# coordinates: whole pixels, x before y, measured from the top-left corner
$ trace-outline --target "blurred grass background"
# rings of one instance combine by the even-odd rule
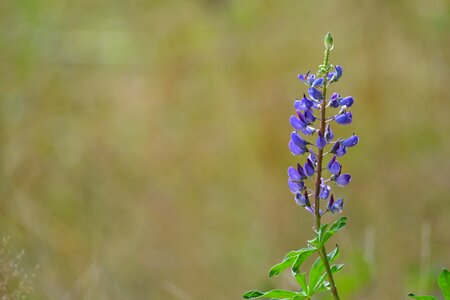
[[[322,59],[324,34],[331,30],[336,41],[331,61],[344,67],[344,76],[334,88],[344,95],[354,95],[354,124],[336,130],[342,137],[356,131],[361,137],[361,143],[344,158],[345,169],[353,174],[352,184],[341,193],[346,199],[345,214],[350,217],[349,227],[334,241],[341,245],[342,261],[348,264],[336,280],[345,299],[403,299],[407,292],[433,291],[436,287],[434,278],[441,266],[450,267],[450,118],[450,93],[448,87],[450,75],[450,2],[445,0],[281,1],[242,0],[166,1],[94,1],[8,0],[0,2],[0,200],[0,234],[9,237],[16,250],[24,249],[23,267],[32,271],[39,264],[32,299],[235,299],[250,288],[292,287],[289,277],[269,280],[266,271],[290,250],[302,246],[311,235],[311,218],[295,205],[287,188],[286,167],[295,161],[287,149],[293,100],[306,90],[295,75],[317,67]]]

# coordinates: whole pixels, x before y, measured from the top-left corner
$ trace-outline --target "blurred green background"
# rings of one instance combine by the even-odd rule
[[[0,156],[0,235],[9,237],[14,251],[26,250],[20,264],[32,273],[36,264],[35,290],[29,299],[240,299],[241,294],[251,288],[294,287],[289,275],[269,280],[266,271],[290,250],[301,247],[312,234],[312,218],[295,205],[287,186],[286,168],[295,162],[287,147],[293,100],[306,90],[295,75],[316,68],[322,59],[324,34],[331,30],[336,41],[330,62],[344,66],[344,77],[332,88],[355,98],[353,124],[334,130],[341,137],[357,132],[362,140],[342,161],[354,178],[349,188],[339,190],[346,200],[345,214],[351,218],[348,226],[333,242],[340,244],[346,266],[336,279],[344,299],[403,299],[406,292],[432,292],[437,288],[434,279],[441,266],[450,267],[450,91],[450,0],[397,0],[295,1],[257,0],[151,1],[94,1],[8,0],[0,2]]]

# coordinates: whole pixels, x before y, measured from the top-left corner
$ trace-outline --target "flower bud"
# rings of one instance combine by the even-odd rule
[[[330,32],[329,32],[325,35],[324,42],[325,48],[328,50],[332,50],[334,46],[333,39],[333,38]]]

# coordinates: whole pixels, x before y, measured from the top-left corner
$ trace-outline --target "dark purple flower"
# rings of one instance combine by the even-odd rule
[[[301,130],[303,134],[307,135],[311,135],[316,132],[316,129],[314,127],[308,126],[306,127],[305,128]]]
[[[304,169],[307,176],[310,177],[314,175],[314,166],[313,162],[309,159],[308,158],[304,166]]]
[[[310,206],[310,202],[309,201],[307,192],[305,191],[303,195],[300,193],[296,193],[295,196],[295,201],[297,204],[298,205],[303,207],[308,206]]]
[[[348,185],[350,183],[351,179],[351,175],[349,174],[341,174],[335,178],[335,181],[337,185],[342,187]]]
[[[296,100],[294,103],[294,107],[297,111],[302,110],[306,110],[317,107],[313,100],[307,98],[306,95],[303,95],[303,98],[300,100]]]
[[[312,123],[316,120],[316,118],[313,113],[312,110],[305,110],[303,116],[303,118],[308,125]]]
[[[344,105],[348,107],[351,107],[354,102],[354,100],[352,96],[347,96],[349,97],[346,97],[340,100],[339,104],[342,106]]]
[[[330,152],[337,155],[338,156],[344,156],[342,155],[346,154],[346,147],[344,147],[340,141],[337,141],[333,146]]]
[[[337,213],[341,213],[343,209],[343,200],[342,198],[338,198],[335,202],[334,199],[334,198],[333,194],[332,194],[329,201],[327,205],[327,209],[332,213],[334,214]]]
[[[307,151],[306,147],[300,147],[295,144],[291,139],[289,142],[289,148],[292,154],[295,155],[299,155],[303,154]]]
[[[319,78],[315,80],[311,85],[311,87],[322,86],[324,83],[324,78]]]
[[[306,145],[309,143],[306,141],[299,135],[294,131],[291,134],[291,140],[299,147],[306,148]]]
[[[303,169],[301,169],[302,174],[300,173],[298,169],[291,166],[288,169],[288,175],[290,180],[295,181],[301,181],[305,176],[303,172]],[[299,167],[301,168],[301,166]]]
[[[321,132],[322,131],[318,131],[318,136],[316,141],[316,145],[319,149],[323,149],[326,145],[326,141]]]
[[[334,118],[337,123],[343,125],[350,124],[352,121],[352,113],[350,112],[342,112],[344,113],[335,116]]]
[[[305,186],[303,181],[296,182],[291,180],[288,180],[288,185],[291,192],[294,193],[294,194],[303,190]]]
[[[340,95],[337,93],[333,93],[330,98],[329,102],[331,107],[335,108],[339,107],[339,103]]]
[[[312,161],[314,165],[317,163],[317,157],[315,153],[314,153],[312,149],[310,149],[309,152],[310,154],[308,155],[308,159]]]
[[[311,86],[308,90],[308,94],[315,100],[320,101],[318,100],[322,100],[322,96],[323,97],[321,92],[316,89],[312,87]]]
[[[319,199],[327,199],[330,193],[331,187],[327,185],[322,183],[320,186]]]
[[[328,164],[328,168],[331,174],[332,173],[334,175],[339,175],[341,171],[342,166],[341,165],[336,159],[336,155],[335,154]]]
[[[345,147],[352,147],[359,143],[359,138],[358,136],[353,134],[352,136],[342,141],[342,145]]]
[[[335,71],[330,73],[329,76],[329,77],[333,83],[339,80],[343,73],[343,70],[341,66],[337,65],[336,67],[335,65]]]
[[[326,126],[325,134],[324,135],[326,142],[331,142],[334,137],[334,135],[331,129],[331,127],[329,123]]]
[[[290,118],[290,123],[294,129],[299,130],[300,130],[304,129],[307,125],[296,116],[292,115]]]

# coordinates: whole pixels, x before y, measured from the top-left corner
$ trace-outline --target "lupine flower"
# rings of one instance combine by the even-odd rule
[[[317,139],[316,144],[319,149],[323,149],[326,145],[327,143],[321,132],[322,131],[318,131],[318,135]]]
[[[350,124],[352,121],[352,113],[350,112],[344,112],[340,114],[335,116],[335,118],[334,118],[337,123],[343,125]]]
[[[349,96],[347,97],[346,97],[340,100],[339,103],[341,106],[345,106],[344,105],[348,107],[351,107],[354,102],[354,101],[353,97]]]
[[[321,101],[323,96],[322,93],[315,88],[314,87],[310,87],[308,90],[308,92],[309,96],[313,98],[313,99],[319,101],[320,99]]]
[[[347,147],[352,147],[356,145],[359,141],[359,137],[353,134],[352,136],[342,141],[342,146]]]
[[[311,87],[322,86],[324,83],[324,78],[319,78],[315,80],[314,81],[311,85]]]
[[[325,132],[324,136],[327,143],[330,143],[334,137],[334,135],[331,129],[331,127],[329,123],[328,125],[327,123]]]
[[[351,180],[351,175],[349,174],[340,174],[342,175],[338,175],[335,179],[336,184],[342,187],[343,187],[349,184]]]
[[[343,200],[342,198],[338,198],[335,202],[334,199],[334,195],[332,194],[327,205],[327,209],[332,213],[334,214],[337,213],[341,213],[343,209]]]
[[[305,191],[303,195],[300,193],[296,193],[295,196],[295,201],[297,204],[298,205],[303,207],[308,206],[310,206],[310,202],[309,201],[307,192]]]
[[[341,171],[342,166],[341,165],[336,159],[336,155],[335,154],[328,164],[328,168],[331,174],[335,175],[339,175]]]
[[[337,155],[338,156],[342,156],[346,154],[346,147],[344,147],[340,141],[337,141],[333,146],[330,152]]]
[[[330,193],[331,188],[329,188],[331,187],[323,183],[320,185],[320,189],[319,198],[322,199],[327,199]]]
[[[340,103],[339,101],[340,99],[340,95],[337,93],[333,93],[330,98],[330,99],[329,103],[331,107],[335,108],[339,107]]]
[[[308,158],[304,166],[304,169],[307,176],[310,177],[314,175],[314,165],[312,161]]]
[[[300,155],[306,152],[307,150],[306,146],[308,143],[295,132],[294,131],[291,135],[291,139],[289,143],[289,147],[293,155]]]

